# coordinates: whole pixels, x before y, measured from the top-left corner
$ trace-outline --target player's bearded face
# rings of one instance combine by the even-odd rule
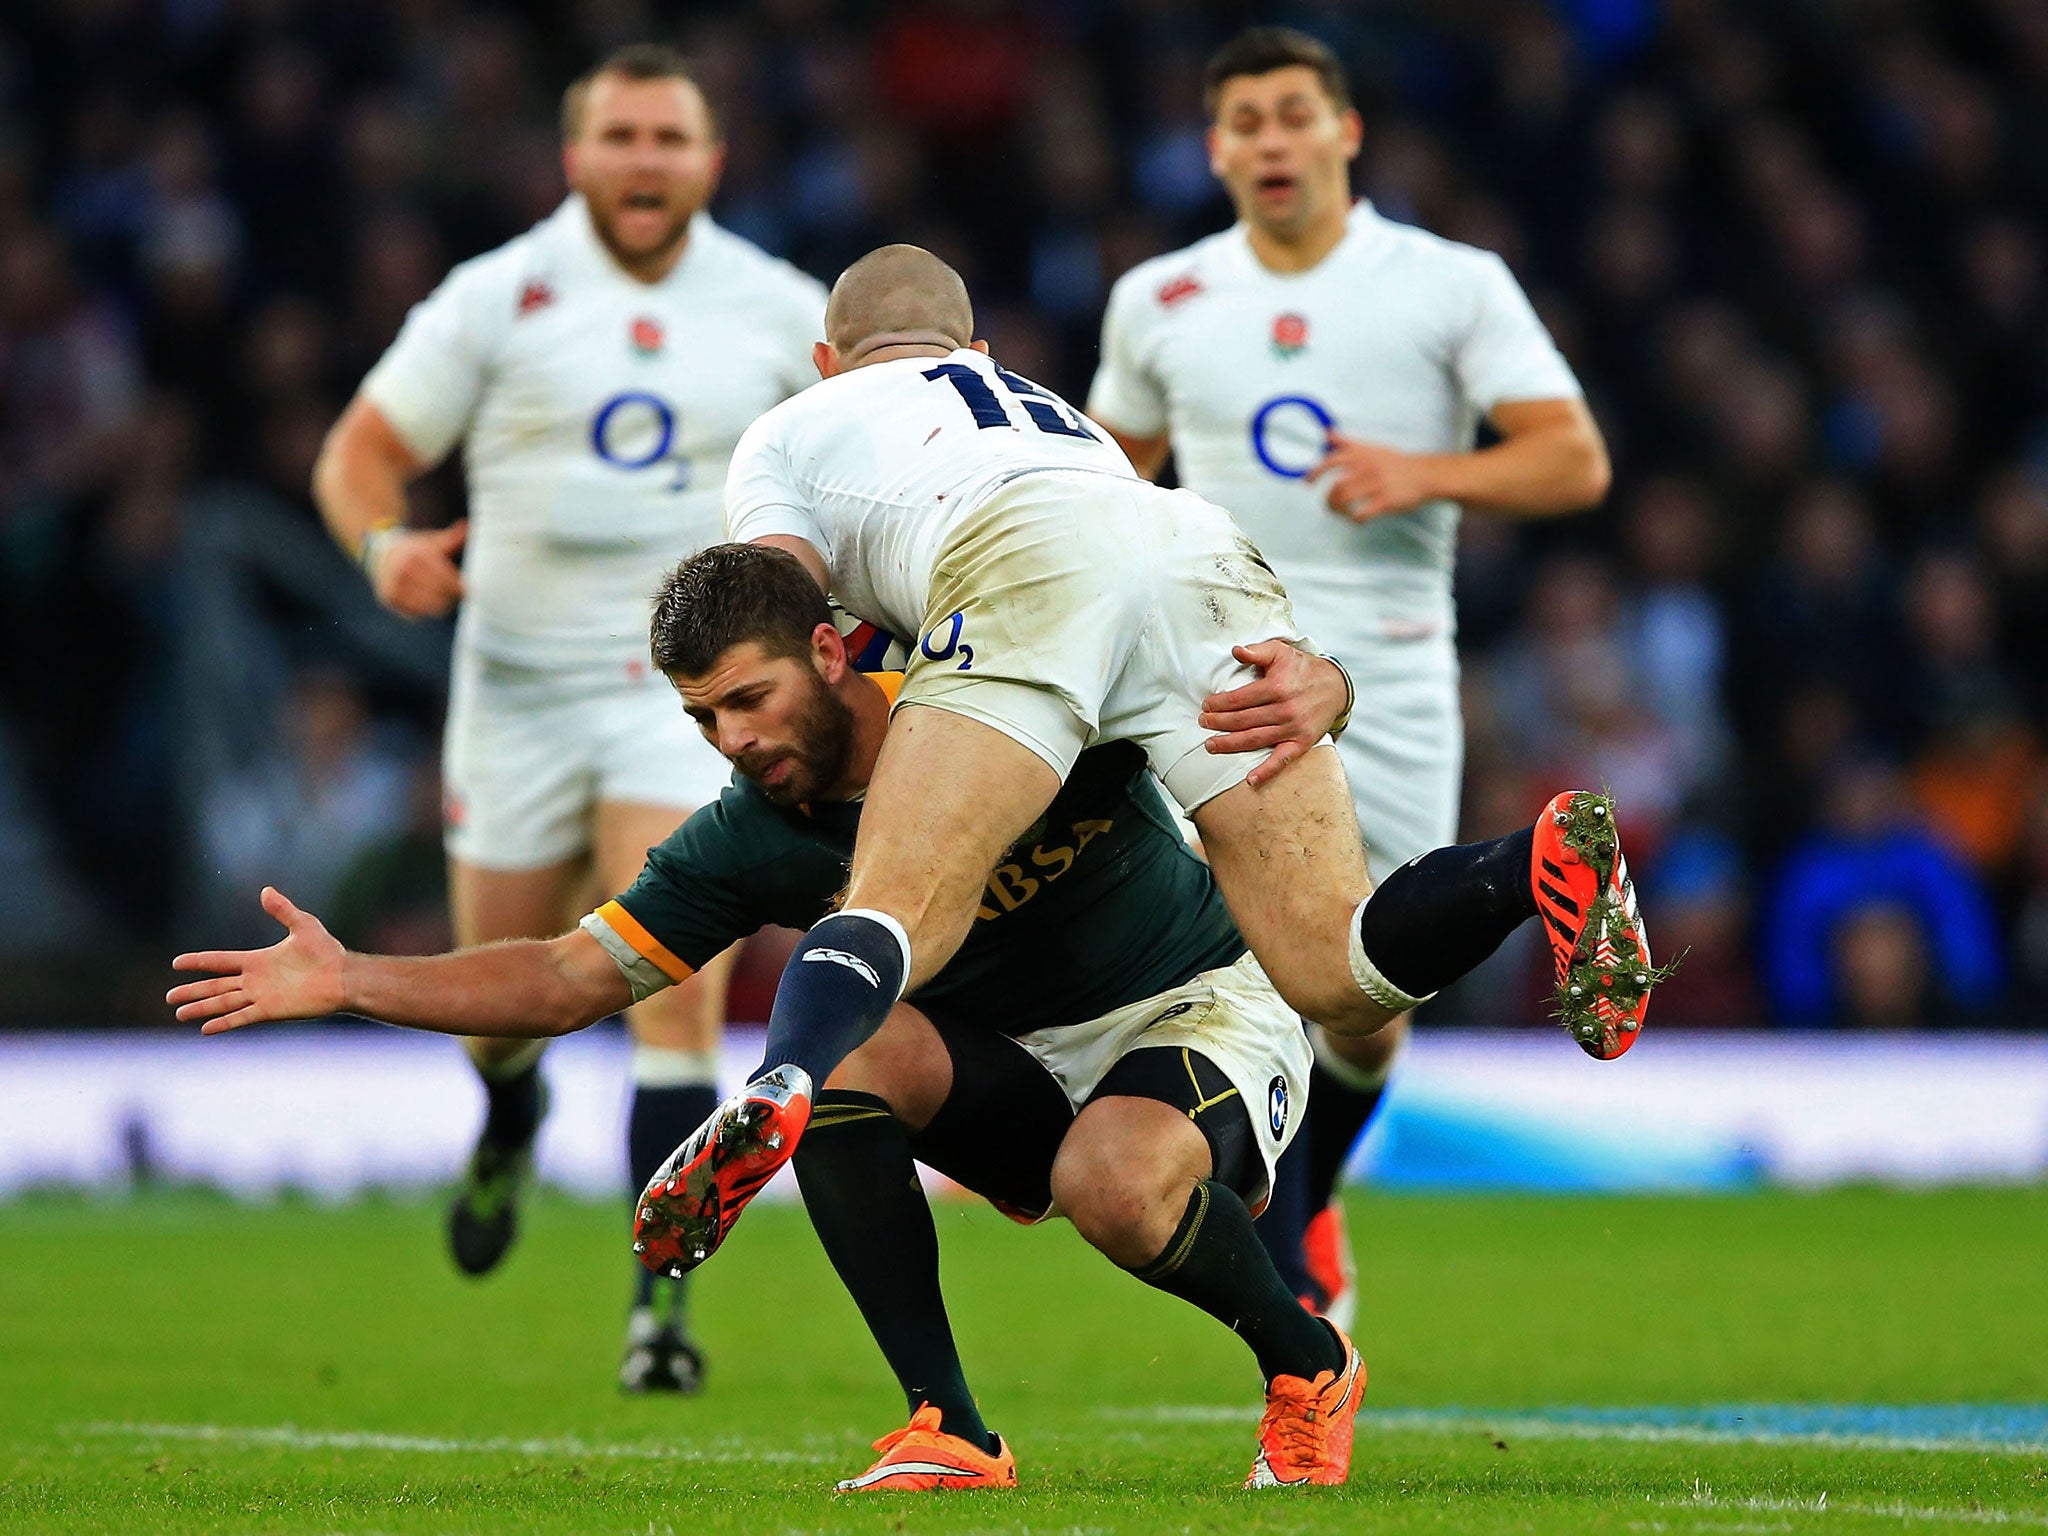
[[[692,82],[672,79],[642,81],[607,75],[593,80],[584,99],[578,134],[565,148],[565,168],[570,185],[585,198],[598,237],[628,270],[666,261],[686,234],[689,220],[710,200],[724,156],[705,102]]]
[[[712,745],[775,804],[798,805],[822,798],[846,778],[854,736],[854,716],[805,657],[770,656],[758,643],[748,642],[730,648],[702,678],[676,678],[684,705]]]
[[[1298,235],[1334,213],[1339,217],[1350,204],[1349,164],[1359,151],[1362,130],[1357,113],[1338,109],[1313,70],[1303,66],[1288,66],[1263,75],[1234,77],[1223,84],[1208,141],[1212,172],[1223,182],[1241,219],[1285,239]]]
[[[806,662],[795,663],[777,701],[785,720],[776,729],[777,740],[765,740],[733,760],[738,771],[756,784],[769,799],[780,805],[799,805],[817,799],[845,777],[853,736],[853,715]]]

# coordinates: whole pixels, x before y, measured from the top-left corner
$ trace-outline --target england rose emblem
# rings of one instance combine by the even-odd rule
[[[1302,315],[1289,312],[1275,318],[1272,330],[1272,344],[1275,355],[1282,359],[1289,359],[1297,355],[1305,349],[1308,337],[1308,323]]]

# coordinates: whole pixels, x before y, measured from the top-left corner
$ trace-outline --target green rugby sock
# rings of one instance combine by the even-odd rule
[[[1190,1302],[1236,1332],[1250,1346],[1268,1383],[1280,1374],[1312,1379],[1323,1370],[1342,1370],[1346,1356],[1332,1328],[1305,1310],[1288,1289],[1258,1237],[1252,1217],[1240,1197],[1227,1186],[1210,1179],[1194,1188],[1184,1215],[1161,1255],[1146,1267],[1132,1271],[1144,1283]]]
[[[898,1379],[911,1410],[926,1402],[941,1410],[944,1430],[993,1452],[994,1445],[966,1383],[940,1289],[935,1226],[914,1166],[907,1132],[882,1098],[827,1088],[821,1091],[793,1162],[807,1210],[826,1253]]]

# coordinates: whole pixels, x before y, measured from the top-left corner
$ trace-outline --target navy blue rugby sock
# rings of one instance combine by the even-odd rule
[[[817,1092],[840,1062],[876,1032],[903,991],[910,967],[909,942],[899,922],[885,913],[855,909],[832,914],[808,931],[787,963],[778,986],[769,1021],[763,1071],[791,1063],[808,1073]]]

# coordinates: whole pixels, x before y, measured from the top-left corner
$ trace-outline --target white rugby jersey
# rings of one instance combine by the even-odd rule
[[[801,536],[817,548],[831,572],[832,594],[848,611],[906,638],[922,634],[932,567],[946,534],[998,484],[1041,470],[1084,470],[1136,477],[1125,454],[1064,400],[1001,367],[984,353],[962,348],[944,357],[912,357],[861,366],[818,383],[768,412],[745,433],[734,453],[726,489],[726,533],[734,542],[774,535]]]
[[[1132,437],[1170,436],[1181,483],[1229,510],[1285,581],[1308,630],[1331,644],[1341,633],[1449,633],[1458,507],[1442,501],[1356,525],[1325,504],[1331,481],[1307,482],[1329,431],[1415,453],[1469,451],[1480,419],[1503,401],[1576,397],[1581,387],[1500,258],[1386,219],[1362,200],[1350,212],[1346,236],[1320,264],[1303,274],[1277,274],[1258,262],[1242,224],[1133,269],[1114,285],[1105,320],[1100,363],[1089,397],[1090,415]]]
[[[462,264],[413,313],[361,388],[423,461],[437,462],[462,441],[471,515],[457,640],[499,660],[546,669],[629,669],[645,665],[651,594],[667,568],[720,537],[720,497],[732,448],[754,417],[817,380],[809,349],[823,336],[824,288],[699,214],[675,268],[651,286],[628,276],[601,245],[580,197],[571,196],[554,214],[506,245]]]

